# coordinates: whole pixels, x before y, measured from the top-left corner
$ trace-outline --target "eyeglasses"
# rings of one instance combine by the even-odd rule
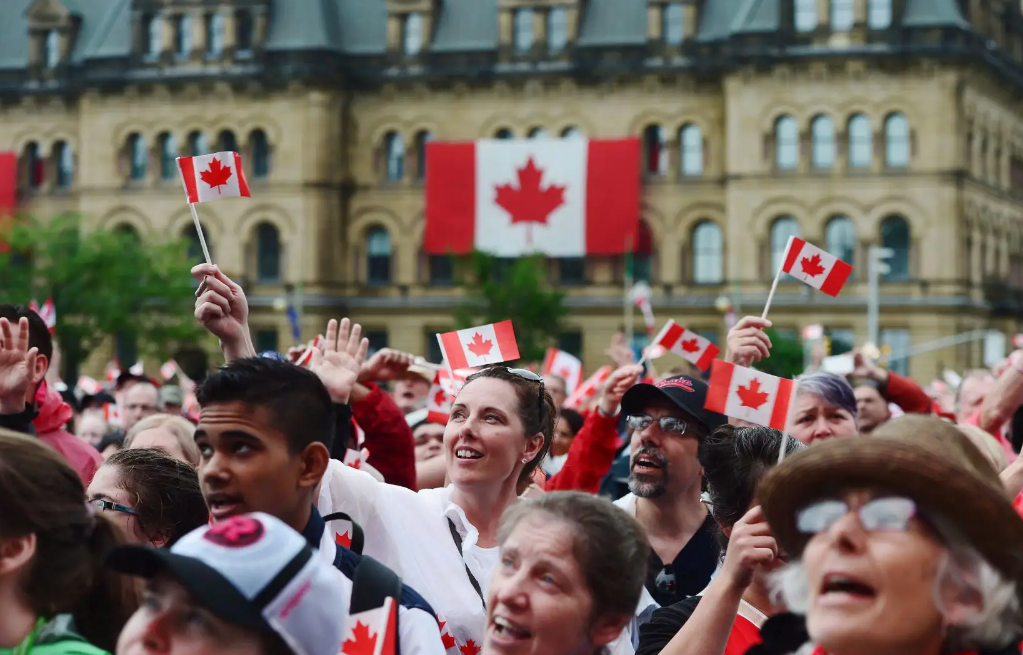
[[[652,417],[644,415],[630,415],[626,417],[626,423],[629,428],[635,430],[641,430],[647,428],[656,421],[660,429],[665,432],[673,432],[679,434],[685,434],[689,427],[688,422],[684,420],[671,417],[661,417],[656,419]]]
[[[872,532],[897,532],[907,530],[911,519],[917,516],[917,507],[913,500],[901,497],[885,497],[872,500],[855,509],[850,508],[847,502],[836,500],[826,500],[815,503],[798,512],[797,517],[797,529],[804,534],[816,534],[827,531],[838,521],[852,511],[856,513],[861,524],[865,530]]]
[[[118,504],[108,500],[102,499],[95,499],[90,501],[88,501],[100,511],[112,511],[137,516],[137,512],[133,509],[124,505]]]
[[[529,381],[539,383],[538,398],[538,409],[539,419],[541,423],[545,404],[544,399],[544,382],[542,377],[534,372],[526,369],[504,367],[499,367],[516,376]]]
[[[659,571],[655,579],[655,589],[660,594],[674,596],[676,592],[677,586],[676,577],[674,571],[668,566],[666,566]]]

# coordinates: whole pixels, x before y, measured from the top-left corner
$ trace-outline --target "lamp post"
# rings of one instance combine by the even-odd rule
[[[891,258],[894,254],[894,249],[871,246],[868,252],[868,342],[876,347],[879,342],[879,284],[880,276],[886,274],[890,271],[890,267],[885,260]]]

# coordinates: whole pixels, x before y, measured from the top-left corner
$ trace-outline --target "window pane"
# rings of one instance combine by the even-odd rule
[[[723,277],[723,242],[721,229],[715,222],[705,221],[698,224],[693,232],[692,252],[693,268],[693,282],[699,284],[716,284],[721,282]]]
[[[586,258],[576,258],[559,258],[559,281],[564,285],[582,285],[586,283],[585,268]]]
[[[172,180],[176,178],[177,174],[177,166],[176,162],[177,152],[177,147],[175,139],[173,135],[169,133],[163,133],[160,137],[160,151],[161,155],[160,164],[160,171],[161,179],[166,180]]]
[[[57,145],[57,187],[63,189],[68,189],[72,186],[74,169],[73,153],[71,147],[66,143],[62,142]]]
[[[445,255],[430,255],[428,260],[429,272],[429,280],[432,285],[443,286],[451,286],[454,282],[454,262],[451,256]]]
[[[650,125],[644,129],[644,145],[646,160],[646,172],[651,175],[663,176],[667,174],[668,168],[668,157],[667,138],[664,128],[658,125]]]
[[[386,159],[386,175],[388,180],[393,181],[400,181],[404,176],[404,169],[405,151],[404,142],[400,133],[394,132],[390,132],[385,139]]]
[[[134,180],[140,180],[144,179],[146,175],[148,155],[144,138],[141,135],[135,134],[130,137],[131,161],[131,178]]]
[[[829,219],[825,231],[825,248],[830,254],[851,265],[855,265],[856,232],[853,223],[850,218],[841,216]]]
[[[224,20],[222,15],[218,13],[213,13],[207,17],[207,53],[212,56],[218,56],[222,53],[223,47],[224,25]]]
[[[269,159],[270,153],[267,135],[261,130],[255,130],[250,137],[250,142],[253,163],[252,170],[254,177],[259,178],[264,178],[268,176],[270,166]]]
[[[429,362],[439,364],[443,363],[444,359],[437,337],[437,331],[427,330],[424,336],[426,344],[427,358]],[[445,332],[450,328],[446,327],[438,331]]]
[[[683,176],[698,176],[702,174],[704,165],[703,158],[704,146],[702,134],[700,128],[694,125],[687,125],[682,128],[680,140],[681,144],[681,172]]]
[[[404,53],[408,56],[413,56],[419,53],[422,47],[422,16],[417,12],[411,12],[405,16],[403,27],[403,47]]]
[[[387,330],[370,330],[363,333],[363,336],[369,341],[368,356],[370,356],[380,350],[388,347],[389,338]]]
[[[182,237],[188,242],[187,258],[191,262],[204,262],[205,258],[200,238],[194,226],[194,223],[189,223],[184,229]],[[214,258],[213,245],[210,241],[208,230],[200,224],[203,228],[203,235],[206,240],[207,246],[211,253],[211,258]]]
[[[235,24],[236,30],[236,51],[238,55],[245,56],[251,54],[253,30],[253,22],[251,13],[248,11],[240,11],[236,13]]]
[[[177,54],[181,57],[185,57],[190,54],[192,46],[191,21],[191,16],[186,13],[178,17],[176,28],[176,48]]]
[[[856,114],[850,118],[848,130],[849,148],[849,166],[853,168],[866,168],[871,166],[873,157],[872,151],[873,143],[873,137],[869,118],[862,114]]]
[[[892,13],[891,0],[869,0],[868,7],[868,27],[871,29],[886,29],[891,26]]]
[[[55,30],[51,30],[47,33],[45,47],[45,62],[47,67],[52,69],[57,67],[60,61],[60,41],[58,32]]]
[[[890,271],[882,277],[887,280],[909,280],[909,259],[910,237],[908,222],[902,216],[891,216],[883,221],[881,228],[881,247],[892,249],[895,254],[886,260]]]
[[[389,234],[385,229],[377,227],[370,230],[367,234],[367,283],[374,285],[385,285],[390,283],[390,261],[392,250],[391,240]]]
[[[548,49],[552,52],[558,52],[564,49],[567,43],[567,33],[568,21],[566,8],[560,7],[555,7],[550,10],[548,14],[547,27],[547,41]]]
[[[425,179],[427,167],[427,144],[433,139],[432,134],[426,131],[422,131],[417,134],[416,139],[416,179],[421,181]]]
[[[770,237],[771,247],[771,266],[770,275],[773,277],[777,271],[781,268],[787,244],[790,237],[797,237],[801,236],[801,230],[797,221],[791,217],[783,217],[778,219],[772,224]]]
[[[828,169],[833,166],[835,155],[835,132],[832,120],[826,116],[819,116],[813,120],[811,129],[812,137],[812,163],[814,168],[821,169]]]
[[[521,52],[527,52],[532,48],[533,42],[533,13],[531,9],[525,8],[520,8],[515,11],[514,18],[514,46],[516,51]]]
[[[558,349],[566,352],[578,358],[582,359],[583,343],[582,333],[578,331],[571,332],[564,332],[559,335],[557,341],[557,345]]]
[[[681,3],[675,2],[664,5],[662,26],[663,38],[666,45],[678,45],[682,43],[684,36],[684,24],[683,7]]]
[[[776,163],[777,169],[788,170],[794,169],[798,166],[799,154],[799,128],[795,118],[786,115],[779,118],[776,122],[775,129]]]
[[[277,283],[280,278],[280,243],[279,232],[274,225],[267,223],[261,223],[257,229],[257,278],[260,283]]]
[[[817,14],[817,0],[796,0],[795,5],[794,20],[796,32],[810,32],[816,30],[818,21]]]
[[[147,40],[146,53],[149,58],[157,58],[163,49],[163,41],[162,22],[159,16],[151,16],[147,18],[146,27],[146,36]]]
[[[495,139],[506,140],[513,139],[514,137],[513,132],[508,128],[500,128],[495,134]]]
[[[851,352],[854,348],[855,344],[855,337],[853,329],[840,328],[836,329],[825,328],[825,333],[830,341],[830,356],[840,355]]]
[[[228,130],[226,130],[221,132],[218,138],[218,151],[238,152],[238,147],[237,140],[233,132]]]
[[[257,329],[255,337],[255,349],[257,353],[261,353],[269,351],[274,352],[279,352],[279,347],[278,330],[272,329]]]
[[[831,29],[835,31],[847,31],[851,29],[854,23],[853,6],[854,0],[831,0]]]
[[[900,329],[881,330],[880,338],[882,347],[888,347],[885,349],[890,349],[890,356],[897,357],[901,355],[905,355],[910,346],[910,334],[908,330]],[[908,375],[908,358],[900,357],[899,359],[895,359],[890,362],[888,368],[897,374],[902,375]]]
[[[188,142],[191,156],[197,156],[207,154],[209,153],[209,147],[205,135],[201,132],[191,132],[188,138]]]
[[[904,167],[908,166],[910,155],[910,145],[908,121],[902,113],[896,113],[891,115],[886,119],[885,126],[886,152],[886,166],[891,167]]]

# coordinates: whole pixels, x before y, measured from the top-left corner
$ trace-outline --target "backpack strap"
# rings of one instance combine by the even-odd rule
[[[383,606],[387,597],[392,597],[399,605],[402,597],[402,581],[396,573],[378,561],[368,556],[363,556],[356,569],[353,581],[353,588],[350,606],[350,614],[356,614]]]
[[[351,524],[352,542],[349,549],[356,553],[361,555],[364,547],[364,534],[361,528],[348,514],[341,512],[335,512],[323,517],[326,523],[337,520],[343,520],[347,521]]]

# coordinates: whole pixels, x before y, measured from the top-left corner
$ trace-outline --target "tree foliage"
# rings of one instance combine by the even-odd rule
[[[66,356],[80,362],[106,340],[115,337],[135,341],[142,352],[164,357],[198,341],[200,332],[193,317],[194,285],[188,273],[187,245],[182,242],[156,244],[142,243],[133,231],[83,231],[78,216],[65,215],[46,222],[29,219],[16,222],[10,230],[6,252],[0,252],[0,302],[24,304],[35,298],[40,304],[52,296],[57,316],[57,337]]]
[[[768,328],[766,332],[772,344],[770,356],[754,365],[756,369],[772,375],[784,378],[793,378],[801,374],[804,369],[804,351],[803,346],[799,340],[783,335],[773,328]]]
[[[555,342],[562,331],[563,319],[567,311],[563,304],[564,294],[550,288],[546,282],[545,258],[536,256],[511,260],[498,258],[485,253],[477,252],[459,262],[459,277],[466,289],[466,299],[455,312],[458,329],[505,320],[512,319],[521,358],[527,361],[542,360],[546,349]]]

